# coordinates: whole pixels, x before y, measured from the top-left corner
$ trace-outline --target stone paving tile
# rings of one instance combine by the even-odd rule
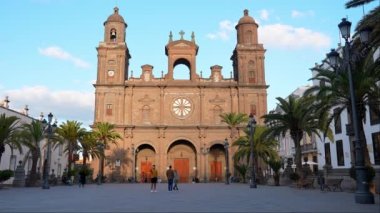
[[[356,204],[354,200],[354,194],[346,192],[323,192],[316,189],[298,189],[285,186],[276,187],[258,185],[258,189],[251,189],[245,184],[179,184],[180,191],[168,192],[166,183],[158,184],[158,192],[152,194],[148,184],[118,184],[86,185],[85,189],[77,186],[56,186],[46,190],[39,188],[6,188],[0,189],[0,212],[371,212],[380,213],[380,201],[379,194],[375,197],[376,205]]]

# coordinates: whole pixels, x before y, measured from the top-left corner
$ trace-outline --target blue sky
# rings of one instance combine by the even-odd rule
[[[96,80],[97,60],[96,48],[103,37],[103,22],[113,13],[113,9],[117,4],[120,13],[128,24],[126,40],[131,54],[130,68],[137,77],[141,72],[141,65],[150,64],[154,66],[154,75],[160,78],[162,69],[166,73],[167,59],[164,48],[167,43],[169,32],[173,31],[174,39],[179,39],[178,31],[185,31],[184,39],[189,39],[193,30],[199,49],[197,60],[197,72],[203,71],[203,77],[210,76],[210,66],[217,64],[223,66],[223,75],[228,79],[233,66],[229,59],[236,44],[236,32],[234,27],[243,14],[243,9],[248,9],[251,15],[259,25],[259,42],[264,44],[266,50],[266,83],[270,86],[268,90],[268,111],[276,106],[276,97],[285,97],[300,86],[311,84],[308,80],[311,76],[310,68],[321,61],[330,48],[336,47],[340,40],[337,24],[346,16],[355,25],[363,15],[363,8],[344,9],[345,0],[180,0],[59,0],[19,0],[2,2],[0,9],[0,25],[2,29],[0,36],[0,100],[9,95],[11,108],[20,111],[28,103],[30,116],[37,117],[42,112],[55,114],[59,121],[78,120],[89,126],[93,121],[94,89],[92,85]],[[364,14],[380,3],[376,1],[364,7]]]

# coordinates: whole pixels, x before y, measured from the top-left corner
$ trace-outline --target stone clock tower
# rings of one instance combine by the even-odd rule
[[[222,71],[223,67],[216,65],[210,66],[211,74],[208,78],[197,73],[196,60],[199,47],[195,40],[195,33],[191,33],[190,39],[184,38],[185,32],[181,31],[177,40],[170,31],[168,42],[164,50],[168,58],[167,65],[168,69],[158,77],[153,76],[153,65],[146,64],[141,66],[141,75],[137,77],[130,76],[128,72],[130,55],[126,42],[126,23],[116,7],[113,14],[104,22],[104,38],[97,48],[98,54],[98,61],[97,80],[95,85],[95,115],[94,122],[108,122],[116,125],[116,130],[124,137],[116,143],[106,149],[106,161],[104,171],[109,180],[132,180],[141,182],[148,181],[150,177],[150,168],[155,164],[161,179],[166,180],[165,172],[168,166],[172,165],[180,174],[180,181],[187,182],[194,180],[207,181],[224,181],[226,166],[234,174],[232,157],[237,147],[228,147],[230,165],[226,165],[226,149],[224,145],[226,139],[231,144],[242,132],[234,135],[225,123],[221,122],[220,113],[236,112],[248,114],[253,113],[262,125],[263,121],[259,118],[267,112],[266,91],[264,60],[265,49],[258,43],[257,32],[258,25],[246,10],[236,26],[237,34],[237,44],[232,56],[233,76],[223,76]],[[174,72],[184,72],[189,75],[189,79],[175,79]],[[98,163],[95,159],[92,166],[96,177],[98,170]],[[185,70],[175,69],[179,65],[184,65]]]

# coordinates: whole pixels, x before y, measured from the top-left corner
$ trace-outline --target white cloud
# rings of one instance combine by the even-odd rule
[[[72,63],[76,66],[80,68],[85,68],[85,69],[90,67],[90,64],[81,59],[71,55],[71,54],[61,49],[60,47],[56,46],[49,46],[51,47],[43,48],[38,48],[39,53],[45,56],[54,58],[62,60],[71,62]]]
[[[67,120],[77,120],[87,125],[91,124],[94,114],[94,105],[95,101],[94,92],[83,92],[68,90],[54,91],[44,86],[35,86],[31,87],[25,87],[13,90],[3,91],[0,97],[9,96],[10,104],[10,108],[20,112],[27,103],[30,110],[29,112],[30,116],[37,118],[42,111],[45,115],[50,112],[57,116],[59,123]]]
[[[219,23],[219,28],[218,32],[212,33],[210,33],[206,35],[207,37],[208,38],[212,40],[220,39],[225,41],[230,39],[232,33],[234,28],[234,23],[228,20],[224,20]]]
[[[264,9],[260,11],[260,18],[263,20],[268,20],[269,18],[269,14],[268,10]]]
[[[310,10],[302,12],[297,10],[292,10],[291,15],[292,18],[296,18],[309,17],[314,16],[314,11]]]
[[[292,26],[288,25],[278,24],[272,25],[266,25],[259,28],[259,34],[260,42],[268,46],[287,49],[294,49],[309,48],[318,49],[325,48],[329,47],[331,42],[330,38],[326,35],[322,33],[313,31],[309,29],[303,28],[296,28]]]

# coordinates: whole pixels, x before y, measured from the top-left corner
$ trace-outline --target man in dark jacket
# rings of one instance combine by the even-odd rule
[[[170,164],[168,171],[167,169],[166,174],[168,182],[168,191],[172,191],[173,187],[174,171],[173,172],[172,167]]]

